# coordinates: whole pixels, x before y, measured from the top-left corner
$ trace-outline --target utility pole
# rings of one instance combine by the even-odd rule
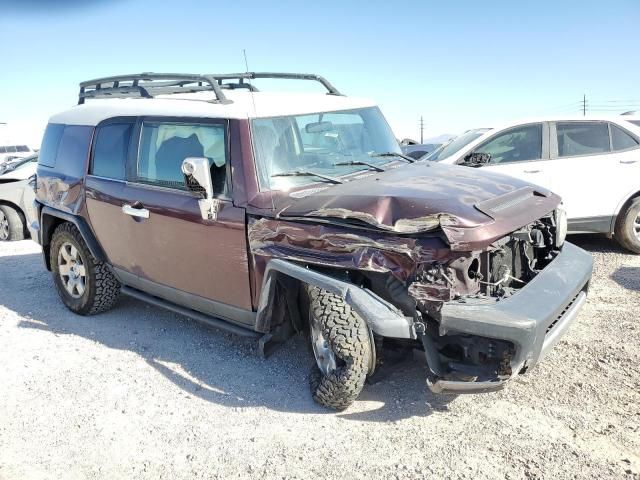
[[[583,94],[582,108],[583,112],[583,116],[586,116],[586,94]]]
[[[422,115],[420,118],[420,143],[422,144],[424,143],[423,139],[424,127],[424,123]]]

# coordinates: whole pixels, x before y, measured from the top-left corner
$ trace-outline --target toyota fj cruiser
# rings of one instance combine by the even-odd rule
[[[585,301],[593,264],[589,254],[565,241],[566,221],[558,195],[504,175],[430,162],[420,163],[404,156],[380,110],[370,101],[343,96],[325,79],[316,75],[248,73],[223,75],[144,74],[97,79],[80,84],[79,105],[52,117],[44,135],[37,176],[38,241],[63,303],[81,316],[111,309],[123,293],[232,332],[255,337],[264,353],[299,331],[307,334],[315,359],[310,383],[314,399],[329,408],[344,409],[355,400],[377,365],[382,342],[403,343],[425,351],[428,385],[432,391],[461,393],[495,390],[538,363],[569,327]],[[329,94],[294,94],[257,91],[254,80],[265,78],[319,81]]]

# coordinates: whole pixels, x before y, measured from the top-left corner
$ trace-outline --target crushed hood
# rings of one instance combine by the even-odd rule
[[[442,228],[451,242],[460,237],[460,232],[476,230],[493,225],[500,230],[511,227],[515,229],[532,221],[553,210],[561,199],[547,190],[514,178],[480,169],[474,169],[431,162],[419,162],[383,172],[368,174],[362,178],[337,185],[294,192],[284,199],[279,209],[279,218],[294,217],[310,217],[359,224],[401,234],[414,234]]]

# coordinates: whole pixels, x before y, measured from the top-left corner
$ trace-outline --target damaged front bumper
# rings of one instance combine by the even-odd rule
[[[500,389],[514,376],[537,364],[565,333],[585,302],[593,264],[591,255],[570,243],[565,243],[561,251],[553,261],[523,288],[511,297],[492,303],[480,302],[474,303],[473,298],[445,303],[442,308],[438,334],[440,339],[457,335],[468,335],[505,342],[513,346],[504,374],[492,377],[467,375],[463,381],[447,368],[447,364],[443,362],[445,374],[441,376],[432,375],[428,381],[429,387],[434,393],[474,393]]]

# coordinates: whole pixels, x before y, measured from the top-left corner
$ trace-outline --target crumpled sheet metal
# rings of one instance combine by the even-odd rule
[[[445,243],[440,239],[435,237],[418,239],[343,227],[338,227],[328,224],[312,224],[263,218],[249,220],[248,232],[249,248],[253,254],[273,258],[279,258],[321,266],[389,273],[404,282],[414,274],[417,264],[436,260],[445,261],[450,253]]]

